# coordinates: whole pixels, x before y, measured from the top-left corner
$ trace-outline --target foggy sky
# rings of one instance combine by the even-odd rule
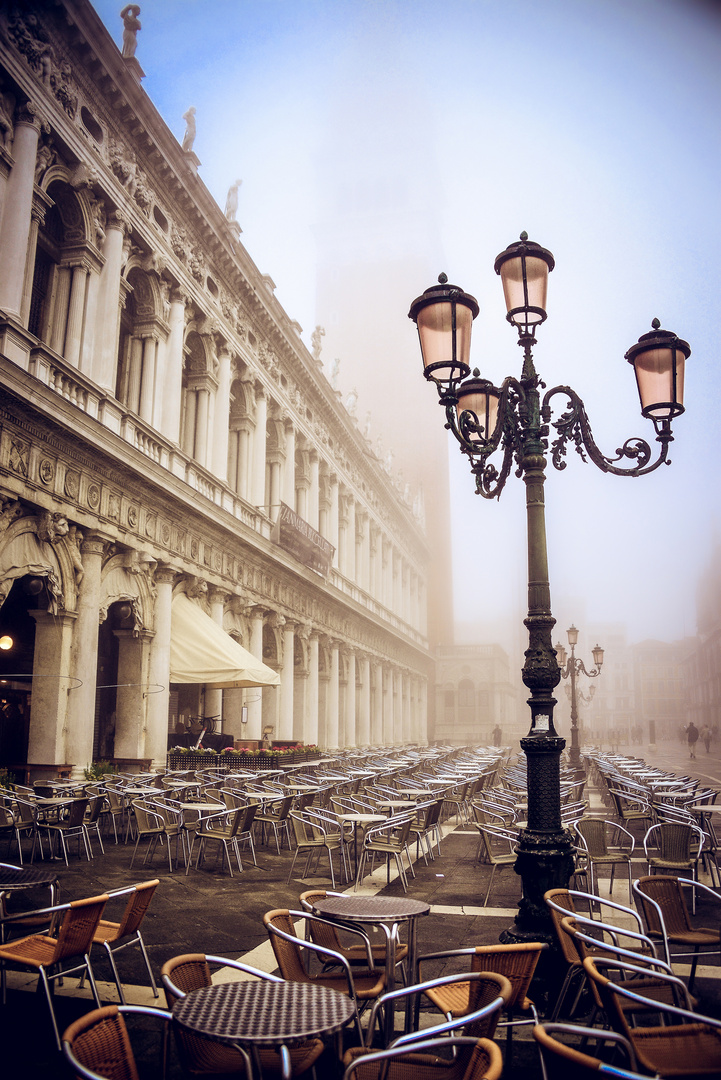
[[[631,642],[654,636],[669,641],[695,632],[695,592],[719,525],[719,483],[711,454],[719,439],[717,343],[710,340],[719,300],[719,187],[721,28],[714,5],[688,0],[449,0],[441,6],[429,0],[147,0],[141,6],[137,56],[147,75],[142,85],[180,140],[187,106],[196,106],[200,175],[222,208],[232,180],[243,177],[238,214],[243,243],[262,272],[272,275],[280,302],[303,327],[306,344],[316,323],[316,229],[329,210],[322,166],[337,151],[331,117],[343,108],[350,132],[373,132],[364,147],[367,202],[385,200],[384,175],[412,191],[421,176],[435,190],[433,221],[419,222],[419,231],[432,235],[428,280],[408,280],[408,303],[442,271],[480,300],[471,361],[497,383],[520,370],[520,353],[505,314],[493,258],[524,230],[555,254],[556,268],[549,279],[548,322],[539,330],[535,364],[548,386],[570,383],[585,400],[596,440],[609,456],[629,436],[653,437],[652,425],[640,416],[633,372],[622,356],[657,317],[692,345],[686,373],[686,413],[674,422],[673,464],[641,479],[607,477],[569,451],[565,473],[549,468],[546,496],[552,602],[561,630],[583,618],[593,623],[625,623]],[[475,497],[467,463],[452,445],[450,456],[456,618],[499,630],[522,613],[526,588],[524,485],[512,475],[499,503]],[[118,44],[123,34],[117,0],[100,0],[95,6]],[[406,304],[396,315],[416,348]],[[341,368],[341,390],[350,391],[353,373]],[[373,402],[359,400],[358,415],[363,417]],[[368,354],[375,346],[370,312]],[[407,374],[420,379],[420,361]]]

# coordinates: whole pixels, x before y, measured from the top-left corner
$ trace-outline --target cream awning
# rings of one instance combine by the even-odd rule
[[[279,685],[280,675],[264,664],[241,646],[182,592],[173,596],[171,614],[170,681],[178,683],[203,683],[218,688],[229,688]]]

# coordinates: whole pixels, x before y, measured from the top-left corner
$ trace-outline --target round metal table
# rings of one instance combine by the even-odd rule
[[[355,1017],[355,1005],[349,997],[334,990],[303,983],[258,981],[245,981],[215,985],[192,991],[173,1006],[173,1020],[186,1030],[219,1042],[253,1051],[263,1047],[282,1047],[303,1042],[314,1037],[334,1034]],[[261,1075],[257,1055],[253,1053],[256,1070]],[[284,1066],[290,1064],[288,1054],[283,1054]]]
[[[366,923],[380,925],[386,933],[386,980],[387,992],[392,992],[395,984],[395,954],[398,924],[408,922],[408,976],[410,985],[417,981],[416,918],[430,914],[430,905],[425,902],[405,897],[385,896],[361,896],[345,894],[341,896],[327,896],[314,902],[314,911],[323,918],[354,924]],[[387,1008],[385,1020],[385,1044],[389,1044],[393,1034],[393,1011]],[[406,1004],[405,1031],[411,1030],[413,1006],[410,997]]]

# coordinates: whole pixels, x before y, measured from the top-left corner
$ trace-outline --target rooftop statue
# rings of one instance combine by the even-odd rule
[[[140,6],[131,4],[124,7],[120,14],[124,22],[122,54],[123,58],[130,58],[135,56],[137,45],[137,31],[141,29],[141,23],[137,17],[140,13]]]
[[[190,107],[182,117],[186,122],[186,130],[183,138],[182,145],[183,151],[189,152],[193,150],[193,146],[196,135],[195,107]]]
[[[239,189],[243,180],[237,179],[231,186],[228,191],[225,208],[225,215],[228,221],[235,221],[238,207],[239,195]]]

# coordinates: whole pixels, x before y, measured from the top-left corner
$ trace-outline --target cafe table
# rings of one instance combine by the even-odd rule
[[[358,827],[382,822],[388,820],[385,814],[362,813],[344,812],[335,814],[339,822],[343,823],[347,822],[353,824],[354,830],[354,864],[356,872],[358,868],[357,847],[358,831]]]
[[[262,1077],[257,1051],[262,1048],[280,1048],[283,1064],[283,1078],[290,1078],[290,1058],[283,1048],[317,1037],[332,1035],[338,1032],[356,1016],[356,1006],[350,997],[335,990],[306,983],[259,980],[217,984],[190,992],[173,1006],[173,1022],[189,1032],[250,1052],[256,1077]]]
[[[345,895],[327,896],[314,902],[314,911],[323,918],[340,923],[359,924],[372,924],[381,926],[386,934],[386,992],[391,992],[395,985],[396,948],[399,924],[408,922],[408,972],[409,986],[417,981],[417,944],[416,925],[418,917],[428,915],[431,907],[425,902],[406,897]],[[384,1040],[386,1047],[393,1038],[393,1011],[387,1008],[384,1020]],[[410,996],[406,1003],[404,1031],[410,1031],[412,1022],[413,1004]]]

